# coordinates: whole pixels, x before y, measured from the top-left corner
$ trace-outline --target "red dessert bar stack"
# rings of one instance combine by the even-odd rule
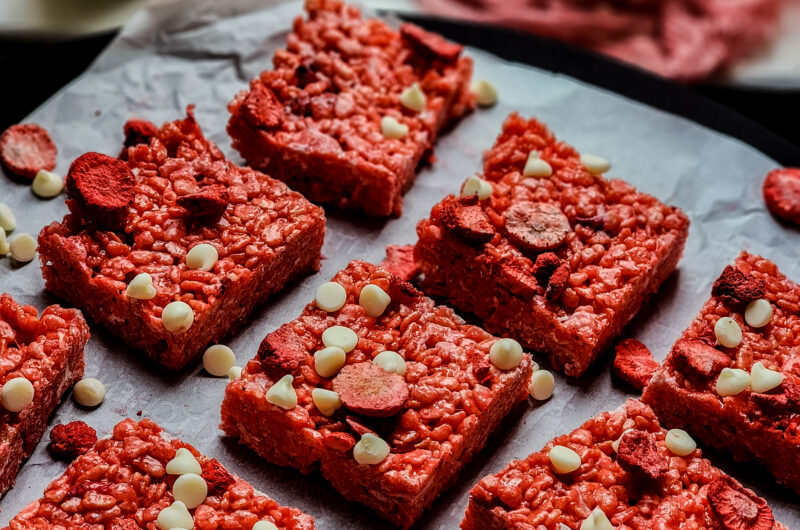
[[[315,302],[308,305],[299,318],[265,337],[256,358],[246,365],[242,377],[229,384],[222,407],[222,429],[273,463],[293,466],[305,473],[318,469],[345,498],[365,504],[396,525],[408,528],[455,479],[459,471],[483,446],[487,438],[513,406],[525,398],[533,364],[516,341],[493,337],[479,328],[466,324],[448,308],[437,306],[408,283],[371,264],[355,261],[318,289]]]
[[[247,318],[253,307],[301,275],[318,268],[325,224],[323,211],[280,182],[248,168],[237,167],[225,159],[219,149],[204,137],[190,110],[186,119],[164,124],[151,138],[128,134],[130,146],[122,152],[125,161],[90,152],[73,162],[66,180],[71,214],[43,229],[39,236],[39,249],[47,289],[84,310],[86,314],[137,348],[144,349],[151,358],[170,369],[179,369],[194,359],[211,341],[218,341]]]
[[[643,529],[786,530],[785,526],[775,521],[771,510],[764,500],[704,459],[691,438],[680,430],[668,432],[661,428],[652,410],[636,400],[629,400],[616,411],[601,413],[569,434],[556,437],[541,451],[511,463],[499,473],[485,477],[472,490],[466,515],[461,525],[462,530],[500,529],[586,530]]]
[[[486,153],[483,175],[466,180],[460,197],[450,196],[432,208],[431,216],[417,226],[419,239],[414,254],[422,275],[422,288],[428,295],[445,297],[456,309],[475,314],[490,332],[514,337],[527,348],[547,352],[553,365],[571,376],[580,376],[637,312],[649,294],[655,291],[677,266],[688,232],[689,221],[683,212],[637,190],[621,180],[604,178],[599,174],[608,169],[607,163],[592,156],[580,156],[575,149],[557,140],[542,123],[513,114],[508,117],[494,147]]]
[[[474,106],[469,86],[473,61],[461,55],[461,47],[411,24],[402,24],[398,33],[377,19],[362,19],[359,10],[338,0],[306,0],[308,19],[297,18],[284,50],[277,51],[273,59],[274,69],[265,71],[228,105],[232,116],[227,127],[234,146],[252,167],[269,172],[312,200],[380,217],[401,215],[403,194],[412,185],[418,164],[428,156],[441,130]]]
[[[80,312],[55,306],[47,307],[40,316],[32,306],[20,306],[7,294],[1,294],[0,299],[0,393],[2,404],[0,419],[0,494],[5,493],[13,484],[22,460],[30,456],[46,428],[48,419],[67,388],[84,375],[84,348],[89,338],[89,330]]]
[[[117,530],[192,528],[200,530],[233,529],[273,530],[277,529],[310,530],[315,527],[313,518],[293,508],[284,507],[255,489],[245,481],[231,474],[215,459],[210,459],[200,454],[190,445],[168,436],[153,421],[126,419],[115,426],[109,438],[99,440],[93,449],[78,457],[59,478],[50,483],[41,499],[30,504],[11,520],[8,529],[13,530],[69,528],[91,530],[102,528]]]
[[[800,333],[800,287],[780,273],[776,265],[764,258],[743,252],[731,267],[727,267],[714,285],[711,296],[693,322],[674,345],[663,366],[650,381],[642,399],[651,406],[664,424],[685,429],[707,444],[731,452],[737,460],[756,460],[768,468],[781,483],[800,493]]]

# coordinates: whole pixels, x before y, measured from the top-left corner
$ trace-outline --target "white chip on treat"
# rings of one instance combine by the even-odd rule
[[[773,316],[773,310],[772,305],[767,299],[758,299],[750,302],[747,306],[745,312],[745,320],[748,325],[755,328],[760,328],[765,326],[769,323]]]
[[[761,393],[766,392],[775,388],[782,384],[784,378],[783,374],[775,370],[766,368],[762,362],[758,360],[751,368],[751,372],[750,385],[752,392]]]
[[[359,305],[365,309],[368,316],[377,318],[382,314],[391,302],[390,296],[381,288],[374,284],[367,284],[361,291],[359,295]]]
[[[168,507],[163,508],[159,513],[157,517],[157,524],[160,530],[170,530],[179,529],[188,530],[194,528],[194,521],[186,506],[183,502],[176,500]]]
[[[278,530],[278,527],[270,521],[261,520],[256,522],[253,526],[251,530]]]
[[[523,353],[522,347],[516,340],[508,338],[501,338],[494,342],[490,349],[490,360],[494,366],[501,370],[510,370],[516,368],[520,363],[522,359]]]
[[[523,170],[523,177],[536,177],[540,178],[549,177],[553,174],[552,168],[549,163],[541,159],[539,153],[535,150],[530,152]]]
[[[383,368],[386,372],[393,373],[404,376],[406,372],[406,363],[404,358],[396,352],[387,350],[380,353],[373,358],[373,362]]]
[[[496,87],[489,81],[485,79],[480,79],[471,85],[471,92],[475,95],[478,105],[485,107],[493,106],[497,102],[498,96],[498,92]]]
[[[0,391],[0,404],[2,404],[3,408],[11,412],[20,412],[33,401],[35,391],[31,382],[26,377],[15,377],[7,381],[2,387]]]
[[[714,327],[714,332],[718,343],[725,347],[734,348],[740,345],[742,340],[742,330],[738,323],[733,319],[729,317],[721,317],[716,323]]]
[[[229,371],[228,374],[229,380],[233,380],[238,378],[241,377],[243,369],[241,366],[232,366]]]
[[[532,397],[537,400],[542,401],[549,399],[553,394],[555,381],[552,373],[547,370],[537,370],[532,373],[531,381],[528,388],[531,396]]]
[[[204,353],[203,360],[204,369],[210,374],[214,376],[221,377],[227,376],[230,370],[235,364],[236,359],[233,351],[227,346],[220,344],[215,344],[206,349]]]
[[[186,255],[186,264],[189,269],[205,271],[211,271],[218,260],[218,251],[214,246],[207,243],[201,243],[191,248]]]
[[[130,282],[126,290],[126,295],[130,298],[140,300],[150,300],[156,296],[156,290],[154,286],[152,276],[148,273],[139,273]]]
[[[346,355],[344,350],[337,346],[329,346],[314,353],[314,363],[316,372],[322,377],[331,377],[337,374],[344,365],[346,360]]]
[[[579,530],[614,530],[614,528],[607,516],[600,508],[595,508],[587,518],[582,523]]]
[[[15,216],[9,206],[4,203],[0,203],[0,228],[3,228],[7,232],[13,231],[16,227],[16,220]]]
[[[731,396],[738,395],[750,386],[750,374],[744,370],[735,368],[726,368],[722,369],[716,383],[716,390],[719,395],[724,396]]]
[[[64,188],[63,178],[57,174],[43,169],[38,171],[32,183],[32,190],[35,195],[41,198],[51,198],[60,194]]]
[[[350,328],[343,326],[331,326],[322,333],[322,340],[325,346],[328,347],[335,346],[342,349],[346,353],[352,351],[358,343],[358,335]]]
[[[408,135],[409,129],[407,125],[400,122],[395,118],[391,116],[384,116],[381,120],[381,132],[386,139],[403,139]]]
[[[696,443],[686,431],[681,429],[670,429],[665,436],[665,445],[669,451],[678,456],[686,456],[692,453],[696,449],[697,445]]]
[[[173,485],[172,492],[175,500],[183,502],[188,509],[194,509],[205,501],[208,493],[208,489],[207,484],[200,474],[192,473],[180,475]]]
[[[293,380],[293,375],[287,374],[272,385],[266,393],[266,400],[270,403],[287,410],[294,408],[297,404],[298,400],[296,392],[292,384]]]
[[[312,400],[317,409],[325,416],[330,416],[338,409],[342,407],[342,403],[337,392],[321,388],[314,388],[312,391]]]
[[[4,228],[0,227],[0,255],[5,255],[9,253],[9,247],[7,239],[6,232]]]
[[[611,163],[607,160],[598,156],[586,153],[580,155],[580,162],[586,169],[590,173],[594,175],[599,175],[611,170]]]
[[[403,106],[410,110],[417,112],[425,110],[427,98],[418,83],[414,83],[400,94],[400,101]]]
[[[549,452],[549,457],[552,466],[556,473],[563,474],[570,473],[578,469],[581,464],[581,458],[575,451],[567,447],[560,445],[554,445]]]
[[[345,304],[347,297],[346,291],[342,285],[336,282],[327,282],[320,285],[317,289],[315,295],[315,301],[317,306],[321,309],[327,312],[333,312],[338,310]]]
[[[93,407],[102,403],[106,395],[105,388],[102,382],[95,378],[82,378],[75,386],[73,390],[73,395],[76,401],[81,405],[87,407]]]
[[[20,263],[27,263],[33,260],[35,256],[37,248],[37,242],[29,233],[21,233],[12,237],[9,242],[9,253],[13,259]]]
[[[356,462],[360,464],[371,465],[379,464],[389,456],[390,448],[387,442],[372,433],[365,433],[355,445],[353,449],[353,455]]]
[[[182,301],[173,301],[165,306],[162,311],[162,321],[165,328],[169,331],[175,333],[184,332],[191,328],[194,320],[194,312],[188,304]]]
[[[622,439],[625,435],[626,434],[634,429],[630,428],[629,429],[625,429],[619,437],[613,442],[612,443],[612,448],[614,452],[618,452],[620,443]]]
[[[479,200],[484,200],[490,197],[492,193],[492,187],[489,182],[475,175],[473,175],[466,179],[461,188],[460,195],[463,197],[477,196]]]
[[[166,464],[166,473],[173,475],[182,475],[191,473],[198,474],[202,474],[202,469],[199,463],[191,451],[186,448],[178,448],[174,457]]]

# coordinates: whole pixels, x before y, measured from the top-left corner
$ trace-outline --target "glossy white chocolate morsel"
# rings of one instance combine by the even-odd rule
[[[33,260],[35,256],[37,248],[37,242],[29,233],[21,233],[12,237],[9,242],[9,253],[13,259],[20,263],[27,263]]]
[[[293,380],[293,375],[286,374],[274,384],[270,388],[266,393],[266,400],[270,403],[287,410],[294,408],[298,401],[296,392],[292,384]]]
[[[360,464],[373,465],[381,463],[390,454],[390,447],[384,440],[371,433],[365,433],[355,445],[353,449],[353,455],[355,460]]]
[[[501,370],[510,370],[516,368],[520,363],[522,359],[523,353],[522,347],[516,340],[508,338],[501,338],[494,342],[490,349],[490,360],[494,366]]]
[[[387,372],[393,373],[404,376],[406,372],[406,363],[404,358],[396,352],[387,350],[380,353],[373,359],[373,363],[377,364]]]
[[[567,447],[559,445],[554,445],[549,452],[549,457],[552,466],[555,472],[560,474],[564,474],[572,472],[578,469],[581,464],[581,458],[575,451]]]
[[[218,260],[218,253],[215,247],[206,243],[201,243],[191,248],[186,255],[186,264],[188,268],[194,270],[211,271]]]
[[[179,476],[173,485],[172,492],[175,500],[183,502],[188,509],[194,509],[205,501],[208,491],[207,484],[200,474],[190,473]]]
[[[204,369],[210,374],[219,377],[223,377],[228,375],[230,370],[235,364],[236,359],[233,351],[228,346],[217,344],[209,347],[205,352],[203,358]]]
[[[498,99],[498,90],[491,82],[485,79],[480,79],[471,85],[471,92],[475,95],[478,105],[482,107],[489,107],[494,105]]]
[[[529,393],[535,400],[542,401],[549,399],[553,394],[555,381],[552,373],[547,370],[538,370],[533,372],[529,386]]]
[[[714,327],[714,332],[718,343],[724,347],[733,348],[737,347],[741,344],[742,338],[742,330],[738,323],[733,319],[729,317],[721,317],[716,323]]]
[[[358,343],[358,336],[352,329],[342,326],[331,326],[322,333],[322,339],[323,343],[326,347],[335,346],[340,348],[346,353],[352,351]]]
[[[130,282],[126,290],[126,295],[130,298],[141,300],[150,300],[156,296],[156,290],[154,286],[152,276],[148,273],[144,272],[136,275]]]
[[[489,182],[475,175],[474,175],[467,178],[463,184],[461,189],[460,194],[463,197],[477,196],[479,200],[484,200],[490,197],[492,193],[492,187]]]
[[[612,448],[614,452],[618,452],[620,443],[622,438],[626,435],[625,434],[633,430],[633,429],[629,428],[624,430],[620,437],[615,440],[612,444]]]
[[[381,288],[374,284],[369,284],[361,289],[359,296],[359,305],[364,308],[368,316],[376,318],[383,314],[383,313],[391,302],[390,296]]]
[[[9,253],[9,247],[8,243],[5,229],[0,226],[0,256],[5,255]]]
[[[426,96],[420,87],[418,83],[414,83],[400,94],[400,101],[402,105],[408,109],[419,113],[425,109],[427,100]]]
[[[59,195],[62,191],[64,186],[63,182],[63,178],[59,175],[50,171],[44,170],[39,170],[33,180],[32,185],[32,190],[35,195],[41,198],[51,198]]]
[[[315,301],[317,306],[321,309],[327,312],[333,312],[339,310],[345,303],[347,298],[347,294],[343,286],[335,282],[327,282],[320,285],[317,289],[315,295]]]
[[[184,502],[175,500],[170,507],[163,508],[159,513],[157,517],[157,524],[160,530],[172,530],[178,528],[188,530],[194,527],[194,523],[193,519]]]
[[[718,377],[716,384],[716,390],[719,395],[724,396],[732,396],[737,395],[746,389],[750,384],[750,374],[744,370],[733,368],[723,368]]]
[[[233,380],[238,378],[241,377],[243,369],[241,366],[232,366],[230,369],[228,374],[229,380]]]
[[[552,168],[548,163],[539,157],[539,153],[535,151],[531,151],[529,155],[523,170],[523,177],[529,177],[544,178],[552,176],[553,173]]]
[[[330,416],[343,405],[337,393],[333,391],[321,388],[314,388],[312,391],[312,400],[317,409],[325,416]]]
[[[331,377],[337,374],[345,363],[346,359],[346,354],[342,348],[335,346],[330,346],[318,351],[314,353],[314,363],[316,372],[322,377]]]
[[[191,473],[198,474],[202,474],[202,469],[199,463],[191,451],[185,448],[178,448],[174,457],[166,464],[166,473],[173,475],[181,475]]]
[[[12,232],[16,227],[16,220],[15,216],[9,206],[4,203],[0,203],[0,228],[2,228],[7,232]]]
[[[762,362],[758,361],[751,366],[750,381],[751,392],[761,393],[766,392],[775,388],[782,384],[784,378],[782,373],[765,367]]]
[[[771,320],[773,316],[773,309],[771,303],[765,299],[758,299],[752,301],[747,305],[745,313],[745,320],[748,325],[755,328],[760,328],[766,326]]]
[[[609,519],[600,508],[595,508],[592,512],[582,523],[579,530],[615,530]]]
[[[105,388],[102,382],[95,378],[82,378],[75,386],[73,390],[74,399],[81,405],[87,407],[94,407],[103,402],[106,394]]]
[[[403,139],[408,135],[409,129],[407,125],[400,122],[395,118],[391,116],[384,116],[381,120],[381,131],[383,136],[387,139],[395,139],[399,140]]]
[[[0,402],[5,410],[12,412],[20,412],[32,402],[34,397],[35,391],[31,382],[24,377],[15,377],[7,381],[2,387],[0,391]]]
[[[611,170],[611,164],[608,160],[592,154],[585,153],[580,155],[580,162],[586,169],[586,170],[594,175],[599,175]]]
[[[686,456],[692,453],[697,447],[696,443],[686,431],[681,429],[670,429],[665,436],[665,445],[669,451],[678,456]]]
[[[166,330],[175,333],[184,332],[191,328],[194,320],[194,314],[192,309],[187,303],[180,301],[174,301],[166,305],[162,312],[162,321]]]
[[[278,530],[278,527],[269,521],[262,520],[256,522],[253,526],[251,530]]]

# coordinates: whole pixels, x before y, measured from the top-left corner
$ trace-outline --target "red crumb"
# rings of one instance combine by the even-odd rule
[[[420,27],[410,23],[403,23],[400,27],[400,34],[417,52],[427,57],[441,60],[447,62],[454,62],[459,56],[463,48],[462,46],[448,41],[439,35],[427,31]]]
[[[123,127],[123,132],[125,137],[124,141],[124,145],[119,156],[122,160],[127,160],[127,148],[141,144],[149,144],[151,138],[157,134],[158,129],[151,121],[133,118],[127,121]]]
[[[72,164],[66,177],[65,186],[70,199],[68,205],[73,214],[82,219],[96,223],[101,228],[120,231],[124,229],[125,221],[134,198],[134,177],[127,164],[119,159],[95,152],[89,152],[76,159]]]
[[[245,99],[242,105],[242,116],[251,126],[259,128],[272,128],[276,127],[281,123],[282,115],[282,106],[272,91],[260,82],[252,84],[250,92]]]
[[[47,130],[37,124],[17,124],[6,129],[0,137],[0,162],[12,173],[19,176],[32,179],[40,169],[51,170],[56,166],[57,149]]]
[[[635,339],[625,339],[617,344],[616,349],[615,357],[612,368],[615,374],[627,383],[638,390],[643,390],[649,381],[651,377],[659,367],[659,363],[654,359],[649,349],[641,342]]]
[[[356,413],[371,417],[387,417],[398,413],[403,407],[409,396],[408,387],[404,378],[397,374],[387,372],[377,364],[370,362],[362,362],[344,366],[333,380],[333,390],[338,393],[340,399],[346,408]]]
[[[267,335],[262,342],[257,353],[256,357],[265,369],[283,374],[294,372],[306,358],[306,348],[300,339],[289,324],[283,324],[278,330]]]
[[[712,287],[712,295],[721,297],[726,301],[734,303],[746,303],[764,297],[765,291],[765,286],[763,281],[753,276],[736,269],[731,266],[727,266]]]
[[[570,273],[569,263],[563,262],[552,274],[549,279],[546,292],[546,298],[549,300],[557,300],[561,295],[567,283]]]
[[[50,451],[56,456],[71,460],[85,453],[91,449],[97,441],[96,431],[85,423],[81,421],[75,421],[67,424],[59,424],[53,427],[50,434],[51,441],[49,447]]]
[[[699,339],[680,339],[674,345],[672,351],[672,359],[676,367],[682,371],[685,375],[694,376],[702,380],[714,379],[719,372],[730,364],[731,358],[725,353]]]
[[[719,519],[723,530],[770,530],[774,527],[775,521],[771,510],[765,501],[750,490],[745,488],[729,476],[723,475],[713,480],[708,486],[707,495],[709,505],[712,511]]]
[[[787,414],[800,413],[800,384],[795,376],[787,374],[780,386],[768,393],[750,393],[750,399],[763,409],[768,409],[768,411],[780,414]]]
[[[142,410],[138,410],[136,413],[137,416],[142,416],[143,412]]]
[[[213,496],[220,495],[226,491],[230,485],[234,484],[235,479],[217,459],[211,459],[201,465],[202,471],[201,476],[206,482],[208,489],[208,495]]]
[[[554,252],[544,252],[536,257],[531,273],[537,280],[540,286],[547,286],[550,278],[559,266],[561,264],[561,260]]]
[[[771,171],[766,177],[763,186],[763,196],[769,210],[777,217],[796,224],[800,224],[800,168],[784,168]]]
[[[477,205],[477,196],[461,198],[447,198],[438,206],[438,217],[443,225],[457,236],[467,242],[482,244],[487,242],[493,238],[495,234],[494,228],[480,206]]]
[[[561,245],[571,231],[569,221],[558,206],[548,203],[536,203],[524,201],[513,205],[505,212],[505,226],[509,239],[525,249],[537,252],[555,249]]]
[[[413,256],[414,249],[414,245],[406,245],[402,246],[396,245],[387,245],[385,250],[386,252],[386,258],[381,262],[380,266],[400,279],[408,281],[416,277],[418,273],[418,266]]]
[[[210,224],[216,224],[225,212],[230,202],[230,197],[229,193],[225,187],[220,185],[215,184],[203,188],[197,192],[180,196],[176,200],[177,204],[186,210],[189,216],[200,219],[204,222]]]
[[[649,479],[657,480],[661,474],[669,470],[669,460],[660,452],[656,441],[650,433],[642,430],[632,430],[622,436],[617,453],[617,460],[621,467],[630,472]]]

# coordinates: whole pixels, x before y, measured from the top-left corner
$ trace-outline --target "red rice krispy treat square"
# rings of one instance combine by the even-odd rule
[[[495,529],[499,530],[522,529],[560,530],[571,529],[641,529],[670,528],[724,530],[786,530],[785,526],[775,521],[771,510],[763,499],[714,466],[702,456],[691,438],[682,433],[662,430],[652,409],[636,400],[631,399],[614,411],[600,413],[569,434],[556,437],[541,451],[512,462],[499,473],[485,477],[472,489],[466,515],[460,526],[464,530]]]
[[[257,356],[247,364],[241,377],[228,385],[222,407],[222,429],[271,462],[295,467],[305,474],[318,469],[345,498],[365,504],[382,517],[403,528],[409,528],[445,489],[452,485],[462,467],[483,447],[487,438],[514,406],[525,398],[533,364],[515,341],[499,340],[473,325],[468,325],[449,308],[437,306],[408,283],[371,264],[355,260],[318,289],[316,301],[307,306],[300,317],[265,337]]]
[[[419,222],[414,256],[420,268],[422,289],[429,295],[445,298],[456,309],[476,315],[488,331],[516,338],[524,347],[548,353],[553,366],[570,376],[579,377],[636,314],[648,296],[656,291],[677,266],[687,237],[689,220],[679,208],[671,207],[619,180],[603,178],[593,162],[583,159],[575,149],[557,139],[541,122],[510,114],[493,148],[486,153],[482,176],[467,179],[459,197],[449,196],[432,209],[430,218]]]
[[[84,348],[90,336],[88,327],[80,312],[73,309],[65,309],[56,305],[47,307],[40,316],[34,307],[18,305],[8,294],[1,294],[0,299],[0,388],[19,378],[27,379],[33,386],[33,400],[20,410],[13,411],[8,408],[17,409],[25,400],[12,405],[3,401],[0,413],[0,494],[5,493],[13,484],[22,461],[30,456],[45,430],[50,416],[66,389],[82,377],[84,370]]]
[[[98,441],[93,448],[73,461],[61,476],[49,484],[40,499],[31,503],[10,521],[9,530],[52,529],[169,530],[165,523],[171,514],[173,525],[181,520],[174,517],[189,517],[184,524],[197,530],[237,529],[244,530],[280,529],[311,530],[315,528],[313,518],[297,509],[281,506],[242,479],[228,472],[220,462],[202,455],[192,446],[168,435],[153,421],[125,419],[114,427],[112,435]],[[206,486],[206,493],[198,494],[191,509],[174,505],[176,496],[186,499],[183,487],[176,481],[198,480],[198,474]],[[173,460],[182,462],[180,469]]]
[[[650,405],[666,426],[683,428],[707,444],[730,452],[739,461],[755,460],[770,470],[779,482],[800,493],[800,334],[800,287],[781,273],[775,264],[759,256],[743,252],[731,267],[727,267],[715,284],[710,298],[673,347],[662,367],[652,378],[643,395],[643,400]]]
[[[403,24],[397,32],[378,19],[362,19],[359,10],[338,0],[306,0],[307,18],[297,17],[284,50],[276,51],[272,68],[251,81],[249,89],[238,94],[229,105],[231,116],[227,129],[235,147],[250,165],[281,179],[313,201],[362,212],[375,217],[398,216],[402,213],[402,196],[414,182],[417,165],[429,158],[440,131],[475,106],[469,87],[473,60],[460,56],[461,47],[411,24]],[[404,91],[418,84],[424,97],[403,97]],[[384,134],[384,125],[393,131]]]
[[[47,290],[83,309],[87,315],[167,368],[180,369],[195,359],[209,343],[218,341],[246,319],[254,307],[295,279],[319,267],[325,224],[323,211],[280,182],[251,169],[233,165],[212,142],[206,140],[189,107],[187,119],[165,123],[148,142],[127,147],[126,162],[90,152],[74,162],[67,179],[71,215],[44,228],[39,235],[39,250]],[[117,200],[112,208],[91,195],[92,178],[106,179],[108,167],[121,174],[120,193],[128,193],[128,201]],[[168,306],[168,330],[162,317]]]

